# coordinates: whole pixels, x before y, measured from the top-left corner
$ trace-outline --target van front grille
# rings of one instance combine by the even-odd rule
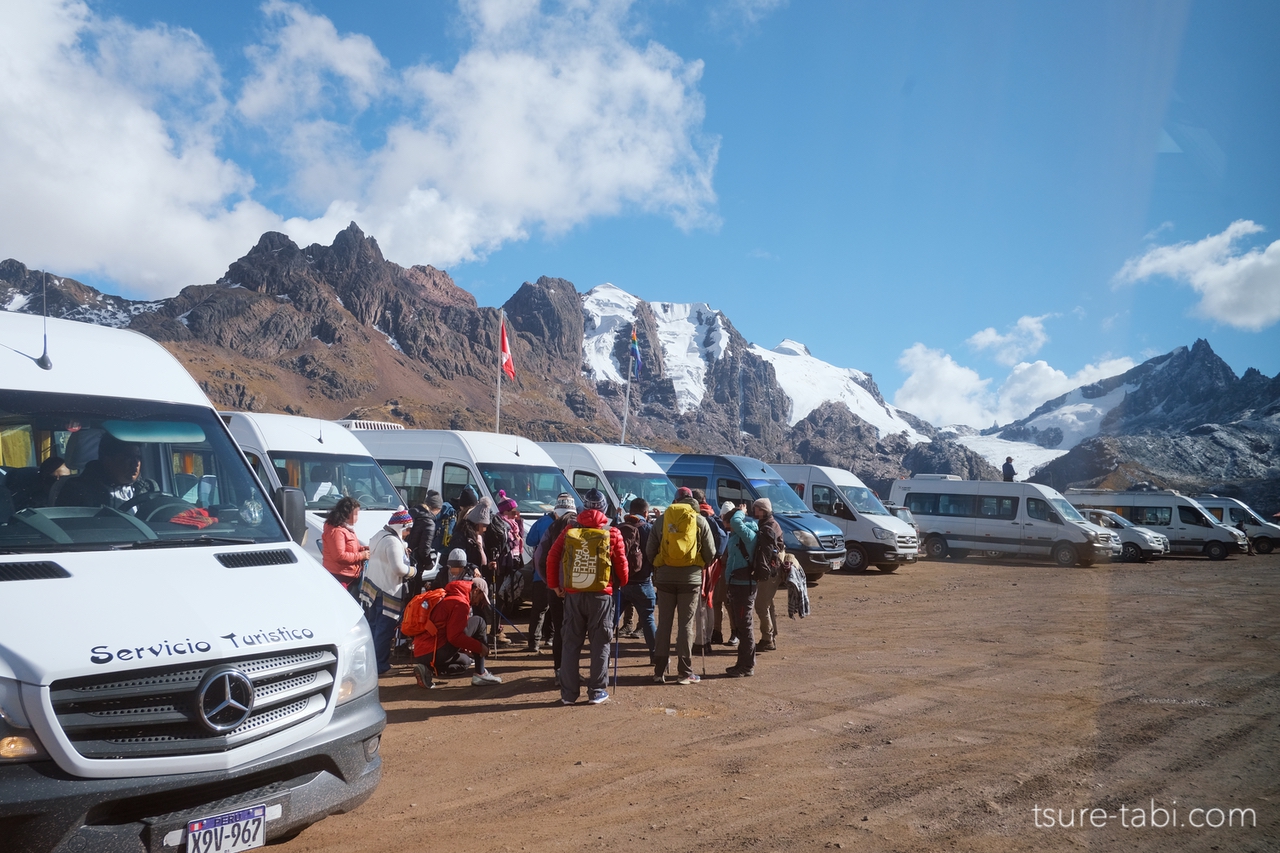
[[[332,649],[322,647],[287,653],[230,659],[189,667],[154,668],[130,673],[68,679],[52,683],[50,697],[59,725],[82,757],[98,759],[144,758],[228,751],[301,723],[323,712],[330,699],[336,678],[337,657]],[[252,686],[251,712],[230,731],[218,734],[202,717],[200,688],[207,674],[212,670],[242,674]],[[205,707],[216,703],[222,684],[211,685]]]
[[[822,549],[826,551],[836,551],[843,550],[843,537],[838,535],[830,535],[822,536],[818,538]]]

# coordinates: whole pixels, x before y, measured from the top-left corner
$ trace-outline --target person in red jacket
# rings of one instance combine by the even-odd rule
[[[589,703],[599,704],[610,699],[606,690],[609,652],[614,626],[612,593],[615,584],[620,587],[627,583],[628,571],[625,545],[619,530],[610,526],[604,511],[607,505],[604,495],[597,489],[590,489],[583,497],[585,509],[577,517],[576,524],[562,532],[550,548],[546,562],[548,588],[564,600],[562,655],[558,665],[562,705],[572,705],[578,701],[580,686],[579,660],[584,640],[589,642],[590,673],[587,685]],[[607,555],[593,551],[586,537],[574,533],[580,528],[608,531]]]
[[[433,686],[430,675],[453,671],[465,672],[466,668],[474,666],[472,685],[500,684],[502,678],[486,670],[485,663],[488,648],[484,641],[487,625],[481,617],[472,613],[473,607],[482,607],[486,601],[483,591],[468,580],[452,580],[445,585],[445,595],[429,612],[428,617],[435,627],[435,631],[425,631],[414,637],[415,671],[419,684],[425,687]]]

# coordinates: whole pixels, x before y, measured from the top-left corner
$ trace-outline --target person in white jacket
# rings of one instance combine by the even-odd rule
[[[379,675],[389,671],[391,647],[404,605],[405,581],[417,572],[410,562],[405,542],[413,524],[413,518],[407,510],[402,509],[393,514],[385,526],[370,539],[370,552],[361,592],[361,598],[371,630],[375,647]]]

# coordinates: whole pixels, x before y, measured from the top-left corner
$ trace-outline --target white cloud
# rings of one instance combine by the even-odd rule
[[[1038,317],[1026,316],[1021,317],[1007,334],[999,334],[994,327],[989,327],[971,336],[966,343],[976,350],[994,350],[994,357],[999,363],[1011,366],[1040,350],[1049,339],[1044,327],[1044,321],[1052,315],[1043,315]]]
[[[0,253],[62,272],[106,274],[137,295],[169,295],[184,285],[212,281],[265,230],[283,230],[299,242],[328,241],[352,219],[377,238],[388,258],[446,266],[481,257],[508,241],[525,239],[536,229],[560,234],[594,218],[636,210],[667,216],[682,228],[715,225],[713,179],[718,142],[702,134],[701,62],[686,61],[661,45],[632,43],[628,1],[567,0],[546,14],[537,2],[462,1],[472,40],[452,69],[425,65],[393,70],[370,38],[338,32],[329,20],[283,0],[266,2],[262,42],[248,50],[251,69],[245,81],[225,81],[213,55],[194,32],[161,26],[143,28],[98,14],[80,0],[17,0],[0,6],[7,56],[0,70],[0,180]],[[230,138],[279,153],[270,174],[284,173],[284,185],[258,189],[251,169],[218,153]],[[255,192],[304,214],[290,219],[253,198]],[[238,90],[234,109],[228,109],[226,90]]]
[[[1125,372],[1134,366],[1133,360],[1127,357],[1102,359],[1069,375],[1041,360],[1016,364],[997,389],[992,390],[993,379],[981,377],[977,370],[958,364],[948,353],[917,343],[900,355],[897,365],[909,375],[894,396],[894,405],[939,426],[962,424],[983,429],[995,423],[1006,424],[1026,416],[1043,403],[1076,388]]]
[[[1280,241],[1273,242],[1264,249],[1256,248],[1242,254],[1235,244],[1242,238],[1264,231],[1263,227],[1248,220],[1237,220],[1219,234],[1209,236],[1200,241],[1156,248],[1126,262],[1114,278],[1117,284],[1132,283],[1160,275],[1187,282],[1202,297],[1197,307],[1200,313],[1214,320],[1242,329],[1258,331],[1280,320]]]

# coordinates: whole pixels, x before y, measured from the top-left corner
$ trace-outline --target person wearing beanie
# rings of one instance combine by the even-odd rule
[[[774,596],[778,588],[787,584],[785,570],[781,575],[758,583],[754,609],[759,620],[762,637],[755,651],[775,651],[778,622],[773,603]],[[784,541],[781,527],[773,516],[771,502],[766,498],[756,499],[752,506],[752,513],[756,519],[758,537],[771,536],[781,553],[784,549]],[[794,556],[789,558],[794,561]]]
[[[406,509],[400,509],[393,514],[384,527],[374,534],[370,541],[370,551],[360,596],[373,637],[378,674],[389,671],[391,646],[404,604],[405,581],[417,572],[410,564],[405,541],[413,525],[412,515]]]
[[[772,505],[770,499],[766,498],[757,498],[752,505],[752,513],[757,519],[767,517],[772,517]]]
[[[706,624],[699,623],[698,643],[693,650],[694,655],[710,651],[711,645],[724,643],[722,630],[727,606],[727,573],[722,572],[717,576],[712,593],[710,607],[712,612]],[[722,520],[713,507],[706,503],[705,492],[700,489],[692,489],[692,497],[699,502],[699,512],[707,519],[718,555],[723,555],[726,547],[728,536]],[[728,645],[736,646],[738,641],[736,635],[731,633]],[[709,639],[704,633],[708,628],[711,632]],[[705,648],[700,644],[706,644]]]
[[[528,653],[536,653],[556,635],[555,627],[547,617],[551,603],[545,581],[545,574],[542,567],[545,562],[545,548],[539,554],[539,547],[556,521],[571,513],[576,514],[576,506],[573,496],[564,491],[558,495],[553,507],[530,526],[524,542],[531,551],[533,566],[533,581],[529,596],[531,605],[527,649]]]
[[[676,625],[676,653],[679,684],[693,684],[701,679],[693,672],[692,651],[695,633],[696,608],[704,568],[715,556],[715,545],[708,520],[699,512],[698,503],[688,487],[680,487],[673,502],[654,525],[645,545],[645,556],[652,565],[658,615],[654,657],[654,682],[665,683],[670,653],[672,629]]]
[[[464,515],[466,511],[478,503],[478,496],[474,488],[470,485],[466,485],[460,492],[457,498],[453,503],[459,515]]]
[[[418,505],[409,507],[414,523],[407,541],[410,558],[418,570],[418,577],[421,578],[436,566],[433,553],[436,538],[437,520],[443,508],[443,499],[438,491],[430,490]]]
[[[523,573],[525,536],[524,521],[520,513],[517,501],[506,496],[505,491],[500,490],[497,516],[493,525],[506,533],[506,550],[499,562],[495,588],[500,605],[505,610],[514,614],[525,594]]]
[[[736,663],[725,671],[736,678],[754,675],[755,653],[754,629],[751,623],[757,589],[751,570],[751,557],[756,545],[758,531],[757,522],[736,505],[726,502],[722,519],[730,529],[725,554],[725,573],[728,577],[728,607],[734,634],[739,639]]]

